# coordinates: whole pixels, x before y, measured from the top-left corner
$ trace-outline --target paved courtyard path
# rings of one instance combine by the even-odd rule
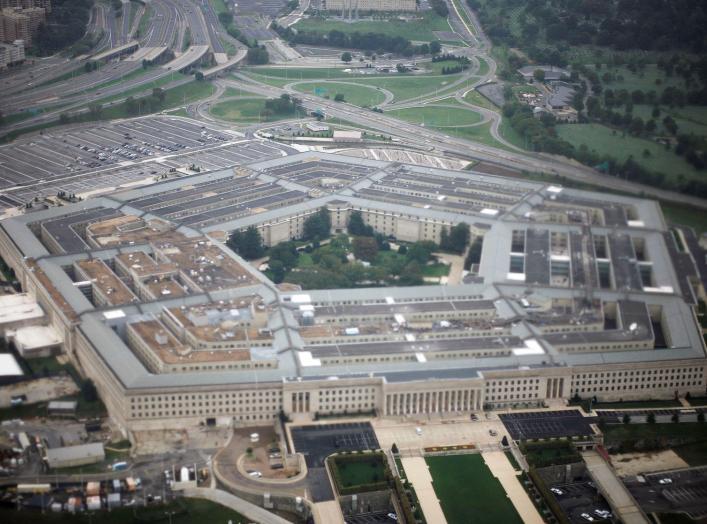
[[[523,520],[524,524],[543,524],[543,520],[531,500],[526,491],[524,490],[516,473],[506,456],[502,451],[491,451],[482,453],[482,457],[489,468],[493,476],[499,480],[516,510]]]
[[[421,508],[428,523],[443,524],[447,523],[439,501],[433,487],[432,478],[427,465],[423,457],[403,457],[401,460],[408,480],[412,483],[419,500]]]

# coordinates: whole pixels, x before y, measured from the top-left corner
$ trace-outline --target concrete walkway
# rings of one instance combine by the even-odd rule
[[[597,485],[600,492],[606,499],[609,503],[615,514],[626,524],[646,524],[649,522],[627,489],[617,476],[611,467],[597,451],[585,451],[581,453],[591,477]]]
[[[291,524],[289,521],[272,513],[267,510],[222,490],[207,488],[187,488],[183,493],[187,497],[203,498],[220,504],[227,507],[260,524]]]
[[[543,524],[543,520],[527,493],[523,488],[514,469],[505,455],[502,451],[482,452],[482,457],[489,468],[493,476],[497,478],[525,524]]]
[[[438,524],[446,524],[446,520],[439,501],[433,487],[432,478],[427,465],[423,457],[405,457],[401,459],[407,478],[412,484],[418,497],[422,511],[427,522]]]
[[[330,501],[320,502],[312,504],[312,514],[315,524],[345,524],[344,517],[339,504],[335,499]]]

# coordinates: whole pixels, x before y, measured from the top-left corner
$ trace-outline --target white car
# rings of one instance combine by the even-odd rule
[[[582,513],[580,516],[586,520],[593,523],[594,519],[590,514],[586,513]]]
[[[392,513],[388,513],[387,516],[390,519],[396,521],[398,520],[398,518],[396,514],[391,512]]]
[[[422,428],[418,427],[416,427],[415,430],[417,435],[422,435]]]
[[[262,477],[262,473],[258,471],[251,471],[247,473],[254,478],[258,478]]]
[[[611,512],[607,510],[595,509],[594,512],[597,516],[603,519],[608,519],[612,516]]]
[[[554,488],[550,488],[550,491],[555,494],[558,495],[563,495],[564,493],[561,489],[553,487]]]
[[[672,479],[670,478],[663,478],[658,480],[659,484],[663,485],[672,484]]]

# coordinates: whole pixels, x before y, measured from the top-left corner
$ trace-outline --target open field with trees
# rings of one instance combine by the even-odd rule
[[[230,121],[242,123],[265,122],[270,122],[290,118],[294,118],[305,113],[298,110],[294,104],[284,105],[274,105],[272,101],[259,98],[241,98],[243,99],[228,100],[214,104],[210,109],[210,113],[219,118]]]

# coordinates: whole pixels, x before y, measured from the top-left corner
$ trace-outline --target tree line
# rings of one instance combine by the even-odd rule
[[[40,56],[50,55],[75,43],[81,39],[85,33],[90,16],[90,12],[93,6],[93,0],[52,0],[52,10],[47,16],[46,23],[41,23],[33,40],[33,51]]]
[[[362,33],[358,32],[346,33],[336,30],[332,30],[326,33],[318,31],[301,30],[295,31],[289,27],[285,28],[273,23],[271,27],[284,39],[293,44],[299,44],[325,46],[348,49],[358,49],[382,54],[387,52],[409,57],[409,56],[434,53],[435,48],[439,52],[439,41],[435,45],[429,44],[413,45],[410,40],[400,36],[392,36],[382,33]]]

